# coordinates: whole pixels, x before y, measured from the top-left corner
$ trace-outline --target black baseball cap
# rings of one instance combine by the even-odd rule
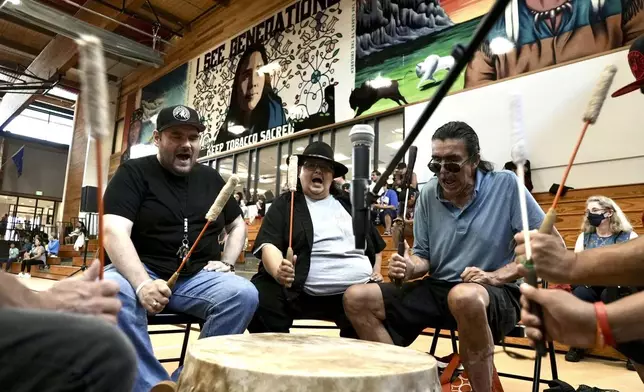
[[[206,128],[201,121],[197,112],[192,108],[182,105],[177,105],[168,107],[162,109],[158,114],[156,122],[156,128],[158,132],[160,132],[170,127],[180,125],[190,125],[195,127],[199,132],[203,132]]]

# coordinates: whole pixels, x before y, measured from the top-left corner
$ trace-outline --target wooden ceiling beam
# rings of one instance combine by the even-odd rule
[[[31,56],[32,58],[37,56],[40,52],[39,48],[34,48],[19,42],[14,41],[6,38],[0,37],[0,45],[10,50],[14,50]]]
[[[24,21],[23,20],[10,15],[0,13],[0,19],[18,25],[46,36],[53,37],[57,34],[53,32],[35,24]]]
[[[147,2],[144,2],[142,9],[150,14],[149,16],[154,17],[154,13],[161,19],[171,23],[181,28],[188,28],[189,24],[189,21],[185,21],[174,15],[162,9],[157,6],[153,6],[154,10],[151,8]]]
[[[47,80],[58,74],[63,74],[77,63],[77,49],[76,44],[73,40],[58,34],[38,55],[29,66],[28,70],[37,76]],[[20,94],[10,93],[5,95],[0,103],[0,131],[28,105],[33,98],[33,94]],[[100,16],[80,9],[74,16],[79,19],[109,31],[115,30],[118,24]],[[83,6],[120,21],[126,21],[128,16],[118,11],[90,0],[85,2]],[[145,0],[127,0],[125,7],[129,8],[140,7]]]

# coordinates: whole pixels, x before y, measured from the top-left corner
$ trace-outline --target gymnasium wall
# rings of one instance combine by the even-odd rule
[[[426,182],[433,175],[426,166],[431,158],[431,137],[436,129],[448,121],[464,121],[471,125],[478,134],[483,158],[494,163],[497,171],[510,159],[511,137],[510,109],[509,104],[511,94],[517,93],[522,96],[524,124],[535,192],[546,192],[553,183],[559,183],[582,126],[582,117],[601,71],[608,65],[613,64],[619,68],[609,93],[613,92],[634,80],[627,62],[627,50],[614,53],[448,96],[441,103],[414,143],[419,149],[416,166],[419,182]],[[576,188],[583,188],[640,183],[644,182],[644,152],[644,126],[638,115],[644,108],[644,95],[637,93],[633,93],[617,98],[607,98],[597,123],[589,128],[566,185]],[[410,106],[405,109],[405,135],[407,135],[425,106],[425,103]]]
[[[4,153],[1,192],[18,193],[28,195],[36,195],[37,190],[43,193],[40,197],[61,199],[62,198],[68,152],[67,146],[44,142],[24,137],[17,137],[12,135],[11,137],[5,136],[6,149]],[[19,176],[14,162],[10,158],[24,145],[23,166],[22,175]]]

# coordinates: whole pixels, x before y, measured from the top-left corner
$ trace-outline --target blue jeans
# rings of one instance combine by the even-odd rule
[[[251,320],[258,305],[258,293],[253,284],[249,281],[232,273],[223,273],[203,270],[191,277],[182,277],[178,279],[166,308],[172,312],[185,313],[205,320],[201,331],[200,338],[220,335],[243,334]],[[170,379],[177,380],[181,369],[177,369],[171,378],[154,355],[147,324],[147,312],[140,304],[135,294],[135,289],[116,269],[113,264],[105,268],[105,279],[116,281],[120,286],[119,298],[122,302],[122,308],[118,316],[118,326],[129,338],[136,350],[138,361],[138,371],[133,392],[147,392],[158,382]],[[151,279],[159,278],[146,267]]]

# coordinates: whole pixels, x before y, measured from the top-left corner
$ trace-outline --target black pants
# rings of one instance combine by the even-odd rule
[[[577,286],[573,288],[573,295],[584,301],[593,303],[600,301],[606,303],[613,302],[619,298],[618,288],[614,287],[590,286]],[[616,346],[616,349],[625,356],[638,364],[644,364],[644,339],[630,342],[621,343]]]
[[[17,309],[0,309],[0,387],[1,391],[22,392],[127,392],[132,391],[136,370],[136,358],[133,348],[129,342],[117,328],[95,317],[44,311]]]
[[[252,281],[259,293],[259,305],[251,322],[248,327],[249,332],[256,333],[274,332],[279,333],[288,333],[295,319],[311,319],[335,322],[340,329],[340,337],[357,338],[357,335],[344,312],[342,294],[327,296],[313,296],[302,292],[295,300],[288,300],[286,296],[286,289],[275,281],[271,276],[261,275],[256,275]]]
[[[448,294],[458,283],[439,280],[431,277],[427,277],[421,280],[404,283],[401,289],[396,288],[392,283],[379,283],[384,300],[386,317],[384,325],[396,345],[406,347],[413,343],[423,330],[428,327],[457,329],[457,323],[448,306]],[[520,319],[520,292],[517,284],[505,284],[501,286],[480,285],[487,290],[489,297],[489,305],[487,309],[488,324],[491,330],[494,342],[499,342],[506,334],[512,330]]]
[[[2,265],[4,262],[5,266],[5,270],[6,272],[10,272],[12,263],[17,261],[17,258],[7,258],[9,259],[0,260],[0,269],[2,269]]]
[[[25,272],[25,268],[27,270],[27,274],[31,272],[31,266],[33,265],[37,265],[44,264],[44,262],[40,260],[34,259],[23,259],[22,262],[21,268],[21,272]]]

